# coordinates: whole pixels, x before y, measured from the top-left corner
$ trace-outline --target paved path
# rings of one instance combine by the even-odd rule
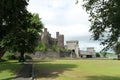
[[[31,80],[32,72],[32,64],[30,63],[26,64],[25,63],[23,67],[18,74],[15,79],[12,80]]]

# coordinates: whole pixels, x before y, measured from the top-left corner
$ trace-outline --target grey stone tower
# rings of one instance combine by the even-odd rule
[[[59,32],[56,32],[57,45],[58,47],[63,48],[64,48],[64,35],[59,34]]]
[[[61,48],[64,48],[64,35],[59,34],[59,32],[56,32],[56,38],[52,38],[51,35],[47,30],[47,28],[44,28],[44,30],[42,34],[41,35],[41,42],[43,42],[46,46],[47,48],[51,48],[53,46],[51,45],[56,45]]]

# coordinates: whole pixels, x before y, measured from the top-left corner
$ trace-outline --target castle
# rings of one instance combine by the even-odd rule
[[[60,48],[64,48],[68,50],[70,50],[74,52],[77,58],[84,57],[86,57],[91,58],[96,56],[95,53],[94,47],[89,47],[88,46],[87,51],[80,50],[79,46],[79,42],[76,40],[66,41],[66,45],[64,45],[64,35],[63,35],[58,32],[56,32],[56,38],[52,38],[51,35],[47,30],[47,28],[44,28],[44,30],[41,34],[41,42],[45,44],[48,49],[52,47],[54,45],[58,46]]]
[[[41,35],[41,42],[43,42],[46,46],[47,48],[51,48],[53,46],[51,45],[56,45],[61,48],[64,48],[64,35],[60,34],[58,33],[60,32],[56,32],[56,38],[52,38],[51,35],[47,30],[47,28],[44,28],[44,30]]]

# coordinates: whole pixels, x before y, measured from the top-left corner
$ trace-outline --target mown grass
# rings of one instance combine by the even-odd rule
[[[22,65],[16,60],[9,60],[11,61],[0,62],[0,80],[11,80],[16,76],[17,72],[21,69]]]
[[[43,61],[45,60],[36,62],[35,67],[35,75],[37,80],[120,80],[120,61],[116,60],[51,60],[45,61],[47,60]]]

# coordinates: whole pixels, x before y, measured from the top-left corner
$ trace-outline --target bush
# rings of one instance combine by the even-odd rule
[[[96,53],[96,57],[101,57],[99,53]]]
[[[29,55],[25,55],[25,59],[31,59],[33,58]]]
[[[18,58],[13,54],[9,54],[5,56],[5,59],[12,60],[14,60]]]

